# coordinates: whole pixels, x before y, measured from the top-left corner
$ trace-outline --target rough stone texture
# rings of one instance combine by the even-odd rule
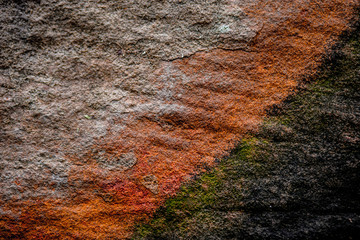
[[[152,220],[139,226],[133,239],[244,239],[248,240],[257,239],[279,240],[314,239],[338,240],[360,239],[360,60],[360,21],[355,30],[342,36],[340,43],[336,45],[326,59],[311,83],[304,84],[296,95],[289,96],[285,102],[272,108],[258,132],[249,134],[232,152],[229,157],[225,158],[213,169],[204,174],[197,176],[196,180],[184,185],[175,197],[168,199],[164,205],[156,211]]]
[[[156,177],[157,176],[152,175],[148,175],[144,177],[143,178],[141,183],[145,186],[143,187],[145,187],[151,191],[152,193],[157,194],[158,194],[159,190],[158,192],[158,181]]]
[[[246,131],[254,129],[261,121],[267,107],[279,102],[295,87],[301,76],[313,73],[326,49],[348,25],[352,18],[352,11],[359,2],[354,0],[315,1],[209,0],[197,1],[183,0],[163,1],[159,0],[117,1],[48,1],[44,0],[22,1],[1,0],[0,117],[0,144],[1,196],[0,221],[1,233],[4,238],[55,238],[86,239],[123,238],[129,236],[135,221],[148,216],[191,175],[213,165],[216,158],[223,156]],[[143,179],[153,175],[151,185]]]

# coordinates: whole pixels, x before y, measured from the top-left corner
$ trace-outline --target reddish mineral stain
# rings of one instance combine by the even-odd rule
[[[160,100],[165,109],[161,112],[135,113],[127,119],[120,119],[113,124],[126,124],[125,128],[101,138],[84,157],[67,156],[76,164],[71,173],[68,201],[53,201],[38,199],[36,203],[23,203],[26,208],[19,219],[2,219],[0,225],[15,236],[30,239],[119,239],[131,236],[134,226],[138,221],[150,218],[153,212],[170,196],[176,193],[182,183],[192,176],[215,164],[215,159],[222,157],[249,131],[255,131],[264,117],[267,108],[282,101],[292,92],[303,77],[313,74],[318,66],[325,51],[348,26],[357,1],[346,0],[318,1],[292,1],[276,0],[272,1],[261,1],[245,11],[255,22],[264,23],[258,33],[248,45],[247,49],[237,50],[216,49],[208,52],[200,52],[190,57],[165,63],[150,77],[154,87],[165,94],[170,90],[170,95]],[[113,160],[115,168],[106,169],[101,165]],[[3,204],[4,210],[18,207]],[[100,152],[104,160],[99,160]]]

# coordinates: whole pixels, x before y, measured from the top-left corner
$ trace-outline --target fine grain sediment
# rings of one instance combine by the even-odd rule
[[[267,108],[282,101],[295,88],[302,77],[314,73],[325,51],[349,25],[353,19],[353,11],[358,4],[356,0],[312,1],[301,0],[293,1],[231,0],[225,1],[150,1],[19,1],[1,1],[0,114],[0,151],[1,191],[0,226],[2,238],[85,239],[124,238],[130,236],[135,222],[148,218],[163,201],[177,191],[181,183],[190,179],[192,175],[214,165],[215,159],[225,155],[247,131],[254,131],[262,120]]]

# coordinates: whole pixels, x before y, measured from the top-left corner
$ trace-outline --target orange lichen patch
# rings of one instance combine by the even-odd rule
[[[293,1],[275,0],[258,2],[245,12],[261,25],[261,30],[248,45],[248,49],[236,50],[217,49],[209,52],[197,53],[191,57],[171,62],[164,62],[151,78],[154,86],[158,89],[159,95],[148,100],[158,106],[159,111],[145,110],[139,111],[125,119],[120,119],[114,123],[122,126],[121,130],[100,139],[84,157],[68,156],[76,164],[71,173],[69,193],[70,198],[61,202],[43,200],[39,203],[29,204],[19,220],[2,220],[1,226],[8,231],[19,233],[19,238],[57,239],[119,239],[129,237],[136,222],[150,217],[157,207],[161,205],[166,198],[176,193],[182,183],[192,176],[215,164],[215,159],[224,156],[246,132],[256,130],[265,115],[267,108],[282,101],[297,85],[299,80],[305,75],[311,75],[319,65],[322,55],[340,33],[347,29],[354,7],[359,2],[349,0],[335,1]]]

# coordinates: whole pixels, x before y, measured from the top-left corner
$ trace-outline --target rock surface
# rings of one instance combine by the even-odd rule
[[[1,0],[0,120],[0,147],[1,193],[0,224],[1,238],[56,238],[85,239],[124,238],[130,235],[135,222],[148,216],[191,175],[213,165],[216,159],[224,155],[249,130],[254,130],[262,120],[266,108],[283,100],[296,86],[299,79],[304,75],[313,73],[326,49],[342,31],[346,30],[352,20],[353,10],[358,4],[356,0],[314,1],[209,0],[197,1],[184,0],[162,1],[149,0],[129,1],[53,1],[49,0],[11,1]],[[148,182],[146,176],[154,176]]]
[[[198,176],[196,180],[184,185],[176,197],[168,199],[164,205],[155,214],[151,221],[139,227],[133,239],[278,239],[290,240],[301,239],[360,239],[360,233],[360,152],[360,79],[360,23],[351,34],[344,34],[340,42],[331,52],[311,83],[304,84],[296,95],[290,96],[286,101],[270,110],[268,116],[257,133],[250,133],[228,157],[222,160],[216,168]]]

